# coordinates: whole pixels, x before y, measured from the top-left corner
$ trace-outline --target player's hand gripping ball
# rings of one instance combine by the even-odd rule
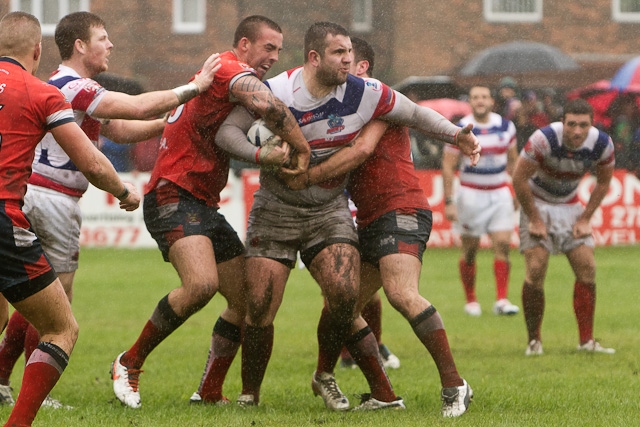
[[[254,145],[260,148],[258,155],[259,163],[261,168],[276,170],[283,166],[287,166],[290,160],[289,156],[290,150],[288,145],[284,144],[281,138],[273,133],[266,125],[264,120],[260,118],[254,121],[247,133],[247,139]]]
[[[281,145],[281,139],[274,134],[266,125],[264,119],[260,118],[253,122],[247,133],[247,139],[254,145],[258,147],[263,147],[266,145]]]

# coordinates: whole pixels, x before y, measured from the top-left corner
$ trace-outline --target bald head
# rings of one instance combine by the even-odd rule
[[[17,59],[32,55],[36,46],[41,42],[41,28],[38,19],[32,15],[22,12],[13,12],[4,16],[0,22],[0,56],[9,56]]]

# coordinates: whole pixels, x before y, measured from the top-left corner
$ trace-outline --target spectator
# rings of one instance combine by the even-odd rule
[[[549,119],[549,122],[554,122],[562,120],[563,109],[561,105],[557,103],[555,99],[557,94],[553,88],[546,88],[542,90],[542,106],[543,110],[547,115]]]
[[[515,119],[515,123],[517,131],[518,151],[520,151],[524,146],[528,139],[535,130],[547,126],[550,122],[549,118],[543,110],[542,104],[538,102],[536,93],[533,91],[526,91],[523,97],[521,106],[516,113]]]
[[[504,77],[499,84],[495,107],[495,112],[508,120],[515,121],[516,115],[522,104],[518,96],[518,89],[516,81],[510,77]]]
[[[635,95],[629,94],[622,94],[615,99],[610,106],[607,113],[611,117],[612,123],[610,133],[612,139],[614,143],[616,167],[630,170],[634,170],[637,165],[633,165],[631,161],[632,150],[631,149],[636,131],[640,126],[640,112],[635,99]]]

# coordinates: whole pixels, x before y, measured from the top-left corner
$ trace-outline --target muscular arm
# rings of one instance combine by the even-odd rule
[[[136,120],[112,120],[106,123],[101,126],[101,133],[106,137],[112,141],[121,144],[128,144],[143,141],[153,137],[161,135],[166,123],[165,118],[146,121]]]
[[[237,106],[227,117],[216,134],[215,143],[221,148],[226,151],[233,157],[251,163],[258,163],[262,166],[272,166],[281,167],[289,158],[290,151],[288,143],[284,142],[279,146],[280,138],[272,144],[267,144],[260,148],[256,147],[248,141],[246,134],[255,119],[244,106]]]
[[[608,192],[615,165],[599,165],[596,170],[596,184],[592,192],[583,212],[574,226],[573,231],[575,237],[580,237],[591,234],[591,229],[590,222],[591,218]]]
[[[518,157],[513,175],[513,185],[516,196],[521,206],[522,211],[532,220],[536,218],[540,221],[540,216],[534,202],[534,197],[528,182],[530,178],[534,175],[538,167],[537,163],[534,162],[523,157]]]
[[[526,214],[529,219],[528,231],[532,237],[544,239],[547,237],[547,230],[545,225],[535,204],[534,197],[528,183],[529,179],[534,175],[538,168],[538,164],[521,156],[517,160],[513,176],[513,187],[522,210]]]
[[[51,129],[51,133],[56,140],[79,170],[83,173],[91,184],[117,197],[121,195],[128,189],[128,195],[120,199],[120,207],[128,211],[137,209],[140,202],[140,197],[135,187],[131,184],[122,182],[114,168],[107,158],[95,147],[76,123],[68,123]]]
[[[92,114],[93,117],[105,119],[135,119],[140,120],[164,114],[208,89],[213,81],[215,73],[220,67],[219,53],[210,56],[205,62],[202,69],[191,82],[184,86],[168,90],[149,92],[138,95],[130,95],[120,92],[108,91],[104,96]]]
[[[312,167],[305,173],[297,176],[292,179],[286,180],[289,187],[294,190],[301,190],[310,186],[347,173],[361,165],[374,151],[379,141],[388,127],[388,123],[377,120],[374,120],[366,125],[354,140],[351,145],[344,147],[324,161]]]
[[[392,111],[379,118],[385,120],[389,120],[418,130],[432,137],[451,144],[458,146],[464,154],[470,156],[472,165],[476,165],[479,159],[481,149],[476,137],[471,131],[473,127],[471,124],[461,128],[453,124],[443,116],[430,108],[420,106],[416,104],[403,95],[395,91],[396,100]]]
[[[246,75],[238,79],[230,88],[230,92],[244,106],[251,111],[260,115],[265,121],[268,127],[290,145],[294,150],[294,159],[292,159],[292,174],[296,175],[307,170],[310,156],[310,147],[295,119],[285,104],[280,101],[263,82],[253,75]]]
[[[445,149],[443,154],[442,165],[442,170],[443,188],[445,200],[445,212],[446,218],[450,221],[457,221],[457,212],[456,207],[452,200],[453,198],[453,185],[456,171],[458,166],[460,155],[459,151],[449,150]]]

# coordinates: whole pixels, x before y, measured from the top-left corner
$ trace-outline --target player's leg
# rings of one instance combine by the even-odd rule
[[[214,253],[210,238],[202,235],[194,235],[181,238],[172,245],[169,251],[169,258],[181,280],[181,286],[173,290],[159,301],[150,318],[145,325],[135,343],[126,351],[118,356],[112,365],[112,376],[114,380],[114,391],[119,400],[126,405],[136,409],[141,406],[138,385],[141,368],[149,354],[166,338],[179,327],[193,314],[205,306],[216,293],[218,286],[218,278]]]
[[[381,335],[382,333],[382,301],[378,292],[375,292],[371,298],[361,311],[362,316],[372,330],[373,333],[376,338],[381,356],[383,360],[384,367],[387,369],[398,369],[400,366],[400,361],[396,355],[392,353],[386,345],[382,341]],[[361,285],[362,287],[362,282],[365,278],[361,270]]]
[[[541,326],[544,313],[545,305],[544,282],[548,266],[549,256],[549,251],[545,248],[541,246],[535,246],[528,249],[523,250],[525,261],[525,278],[522,290],[522,299],[523,309],[528,337],[528,346],[525,353],[527,355],[538,355],[542,354],[541,338]]]
[[[462,234],[461,239],[462,254],[459,263],[459,270],[465,296],[465,301],[464,312],[471,316],[480,316],[482,312],[481,307],[477,299],[476,292],[476,257],[480,242],[480,238],[476,236]]]
[[[74,276],[79,264],[80,238],[82,215],[76,198],[67,195],[57,191],[34,185],[29,185],[23,208],[24,213],[28,216],[34,231],[37,235],[44,251],[57,274],[60,281],[70,302],[72,301]],[[29,325],[24,333],[23,343],[25,356],[25,360],[28,360],[40,341],[39,334],[33,326]],[[43,403],[44,407],[60,408],[64,406],[59,401],[48,396]]]
[[[491,204],[487,209],[490,215],[486,229],[491,240],[494,257],[493,267],[496,284],[496,301],[493,307],[494,314],[503,315],[512,315],[519,312],[519,308],[508,300],[508,291],[510,267],[509,258],[510,245],[515,225],[514,216],[514,206],[513,197],[509,189],[505,187],[499,189],[490,191],[491,199]]]
[[[595,259],[593,247],[589,246],[583,244],[566,253],[568,259],[576,278],[574,285],[573,302],[573,306],[578,326],[579,336],[578,350],[606,353],[611,354],[616,351],[611,348],[604,348],[594,339],[593,330],[596,300],[596,282],[595,284],[596,270]]]
[[[218,263],[218,272],[220,284],[219,291],[225,298],[227,302],[227,306],[216,321],[213,329],[210,348],[203,376],[197,393],[192,396],[191,402],[220,403],[228,403],[228,399],[222,394],[224,380],[241,344],[246,305],[244,290],[244,255],[240,255],[227,261]]]
[[[287,261],[286,265],[279,261],[262,257],[247,257],[246,262],[246,290],[247,310],[242,349],[242,392],[238,399],[238,403],[242,405],[255,405],[259,404],[261,386],[272,352],[274,337],[274,320],[283,298],[286,282],[295,263],[295,257]]]
[[[69,302],[59,281],[56,279],[52,284],[25,299],[11,304],[39,331],[41,340],[27,362],[23,376],[22,386],[14,407],[6,425],[31,425],[41,404],[55,385],[66,367],[78,335],[78,326],[72,313]]]
[[[352,325],[359,290],[360,268],[360,258],[357,248],[351,243],[334,243],[319,249],[311,248],[300,256],[307,265],[312,276],[319,285],[325,298],[325,303],[317,329],[318,349],[318,361],[312,382],[312,387],[316,395],[322,395],[325,405],[332,410],[348,410],[348,401],[335,384],[334,371],[335,365]],[[352,354],[357,363],[357,355]]]
[[[12,390],[10,386],[10,377],[16,362],[23,352],[26,333],[29,326],[28,321],[16,310],[14,310],[6,327],[5,333],[0,344],[0,405],[13,405],[15,402],[12,395]]]
[[[511,315],[519,313],[519,308],[508,300],[508,291],[510,267],[509,259],[510,243],[512,234],[512,230],[506,230],[502,231],[496,231],[489,233],[492,245],[494,256],[494,260],[493,267],[496,284],[496,301],[493,308],[494,314],[503,315]]]

